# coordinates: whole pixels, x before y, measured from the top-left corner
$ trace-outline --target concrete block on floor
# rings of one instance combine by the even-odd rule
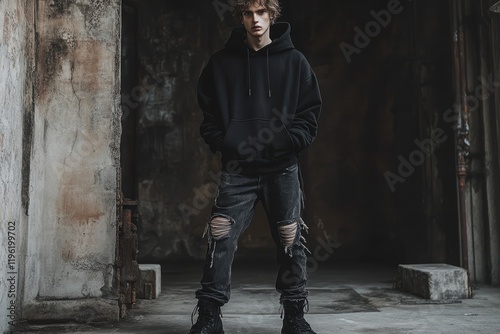
[[[158,264],[139,264],[139,269],[141,274],[136,291],[136,297],[140,299],[155,299],[159,297],[161,289],[161,266]]]
[[[445,264],[412,264],[408,265],[399,265],[398,272],[398,280],[395,285],[403,291],[412,293],[426,299],[434,300],[451,299],[465,299],[471,297],[471,290],[467,271],[462,268]]]

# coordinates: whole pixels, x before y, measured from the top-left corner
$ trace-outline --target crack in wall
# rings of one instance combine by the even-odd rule
[[[73,93],[73,94],[76,98],[78,101],[78,111],[77,113],[80,118],[81,118],[81,99],[76,92],[74,85],[74,76],[75,62],[76,61],[72,60],[70,62],[70,73],[71,71],[70,78],[71,85]]]

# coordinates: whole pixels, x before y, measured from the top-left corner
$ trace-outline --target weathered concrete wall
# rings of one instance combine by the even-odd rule
[[[7,331],[9,322],[17,320],[19,308],[18,300],[20,275],[18,274],[21,258],[20,251],[21,231],[20,227],[24,220],[24,210],[26,203],[22,199],[24,181],[27,176],[22,167],[26,152],[22,149],[24,144],[29,145],[23,141],[23,134],[27,131],[23,126],[30,113],[32,103],[31,98],[32,81],[31,76],[33,53],[33,5],[28,1],[7,0],[0,2],[0,150],[1,167],[0,172],[0,318],[0,334]]]
[[[113,288],[113,270],[115,254],[116,226],[117,171],[119,167],[120,112],[118,103],[119,89],[120,19],[120,1],[69,0],[65,1],[40,1],[36,3],[36,56],[35,115],[33,119],[33,142],[30,172],[29,215],[25,232],[25,257],[22,318],[36,319],[42,315],[46,319],[76,319],[87,313],[89,318],[80,320],[89,321],[99,317],[116,318],[118,313],[117,303],[89,301],[93,298],[116,298]]]

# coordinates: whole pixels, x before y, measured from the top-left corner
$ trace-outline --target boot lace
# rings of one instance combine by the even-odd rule
[[[200,311],[200,309],[198,305],[196,305],[191,315],[191,323],[193,326],[192,330],[193,329],[202,329],[206,326],[211,324],[213,321],[215,314],[210,309],[204,308],[202,312],[198,312]],[[198,318],[195,324],[194,319],[194,318],[197,312],[198,314]],[[220,312],[220,316],[222,319],[222,312]]]

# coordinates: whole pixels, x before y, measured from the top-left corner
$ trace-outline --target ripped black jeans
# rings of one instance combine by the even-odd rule
[[[215,200],[210,221],[207,225],[208,245],[206,260],[203,270],[202,288],[195,292],[198,299],[209,299],[222,305],[228,302],[230,297],[231,268],[239,238],[247,228],[252,220],[256,204],[260,199],[266,212],[273,239],[277,247],[277,259],[280,266],[276,281],[276,289],[281,295],[280,302],[287,300],[302,300],[307,298],[308,292],[306,288],[307,275],[305,247],[302,242],[303,238],[302,233],[307,227],[301,218],[302,196],[298,173],[298,165],[296,164],[275,173],[260,175],[244,175],[222,172],[218,195]]]

